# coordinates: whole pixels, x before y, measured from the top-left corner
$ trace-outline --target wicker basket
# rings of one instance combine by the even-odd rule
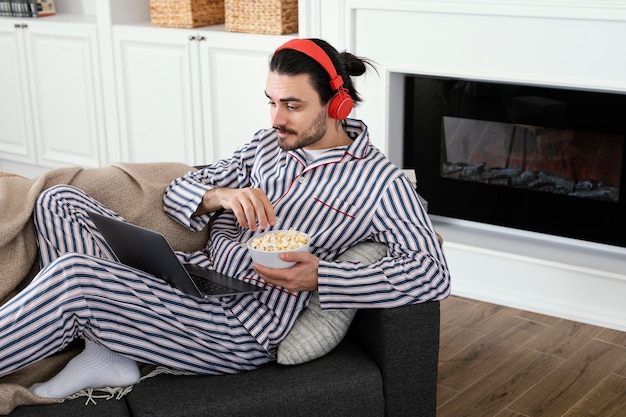
[[[227,31],[279,35],[298,32],[298,0],[225,0],[226,11],[225,12],[225,27]]]
[[[150,0],[151,17],[151,21],[154,26],[158,26],[182,28],[191,28],[224,23],[225,19],[224,0]]]

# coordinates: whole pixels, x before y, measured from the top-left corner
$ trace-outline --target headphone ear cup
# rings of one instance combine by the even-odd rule
[[[348,92],[344,89],[340,89],[338,93],[330,100],[328,109],[328,113],[330,117],[338,120],[342,120],[346,119],[352,110],[354,105],[354,103],[351,97]]]

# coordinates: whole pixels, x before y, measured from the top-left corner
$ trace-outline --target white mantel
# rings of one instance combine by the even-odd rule
[[[405,74],[435,75],[620,92],[626,92],[626,1],[538,0],[425,1],[419,0],[300,0],[300,35],[324,38],[336,46],[375,61],[379,74],[371,73],[357,85],[366,101],[354,113],[368,124],[374,142],[399,164],[402,156],[403,82]],[[609,327],[626,331],[626,249],[529,233],[437,217],[434,223],[445,239],[446,252],[453,276],[453,293],[460,295]]]

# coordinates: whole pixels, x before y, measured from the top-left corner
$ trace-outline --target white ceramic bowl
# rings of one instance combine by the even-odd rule
[[[287,262],[280,259],[280,253],[287,252],[309,252],[309,238],[307,234],[291,230],[275,230],[266,232],[249,240],[246,244],[246,246],[254,262],[271,268],[288,268],[296,264],[294,262]],[[298,247],[294,247],[284,250],[280,250],[280,246],[284,245],[285,239],[279,239],[291,236],[297,233],[303,240],[302,245]],[[266,248],[256,248],[252,246],[258,246],[259,240],[266,243]],[[270,243],[277,244],[270,247]]]

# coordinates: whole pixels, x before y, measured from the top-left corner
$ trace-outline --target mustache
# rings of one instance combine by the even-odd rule
[[[286,128],[283,126],[273,126],[274,129],[281,133],[293,134],[294,135],[298,133],[294,131]]]

